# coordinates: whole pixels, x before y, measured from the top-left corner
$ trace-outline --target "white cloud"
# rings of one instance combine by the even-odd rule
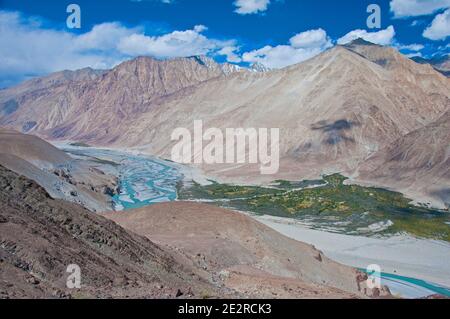
[[[420,52],[416,52],[414,53],[406,54],[407,57],[410,58],[418,57],[423,58],[423,56]]]
[[[110,68],[127,59],[140,55],[148,55],[160,58],[168,58],[207,54],[213,55],[224,48],[235,46],[235,41],[224,41],[209,38],[202,34],[207,28],[201,25],[195,26],[192,30],[176,31],[159,36],[147,36],[142,27],[128,28],[118,23],[105,23],[95,26],[88,32],[78,35],[62,30],[44,28],[37,17],[27,17],[17,12],[0,11],[0,87],[10,85],[29,77],[42,75],[66,69],[73,70],[88,67],[103,69]],[[229,51],[227,55],[232,60],[236,58]]]
[[[392,44],[395,36],[395,30],[393,26],[389,26],[389,27],[383,30],[376,32],[369,32],[365,30],[360,29],[354,30],[348,33],[336,41],[341,45],[346,44],[356,39],[361,38],[369,42],[381,45],[387,45]]]
[[[270,2],[270,0],[236,0],[233,4],[237,7],[235,11],[236,13],[244,15],[249,14],[255,14],[257,13],[266,11]]]
[[[242,60],[240,56],[235,52],[239,50],[239,48],[235,46],[228,46],[223,48],[217,52],[218,55],[222,55],[226,56],[227,62],[234,63],[238,63],[242,62]]]
[[[302,62],[313,57],[322,52],[333,45],[325,31],[321,29],[316,29],[300,33],[294,36],[290,40],[290,45],[266,46],[260,49],[247,52],[243,54],[243,61],[251,63],[259,63],[269,68],[282,68],[294,64]]]
[[[255,50],[250,52],[244,53],[243,58],[244,61],[254,63],[259,63],[269,68],[282,68],[290,65],[299,63],[311,58],[322,52],[321,48],[307,49],[296,49],[290,46],[286,45],[280,45],[275,47],[269,46],[264,47],[258,50]]]
[[[427,23],[423,20],[414,20],[411,22],[411,26],[413,27],[421,25]]]
[[[444,40],[450,36],[450,8],[443,13],[436,16],[432,22],[430,26],[427,27],[423,33],[423,37],[433,40]]]
[[[68,69],[77,69],[89,66],[97,68],[103,68],[111,66],[118,62],[115,56],[111,55],[104,55],[100,53],[91,53],[89,49],[81,55],[79,47],[75,44],[77,37],[71,33],[47,29],[42,29],[38,19],[34,18],[24,18],[18,13],[0,11],[0,57],[0,86],[11,84],[26,77],[40,75],[59,70]]]
[[[120,23],[114,22],[112,23],[104,23],[99,25],[95,25],[92,30],[86,33],[74,37],[74,41],[73,45],[79,50],[115,50],[117,45],[117,40],[125,38],[130,36],[134,34],[143,32],[143,30],[139,28],[134,28],[130,29],[123,26]]]
[[[206,29],[202,26],[196,26],[194,30],[176,31],[160,36],[147,36],[142,33],[136,33],[119,39],[117,46],[118,51],[129,56],[134,56],[147,55],[159,58],[170,58],[191,56],[198,55],[205,55],[234,43],[234,41],[221,41],[208,38],[199,32]]]
[[[450,0],[391,0],[390,5],[391,10],[396,18],[401,18],[417,16],[428,15],[435,13],[436,11],[450,7]]]
[[[201,33],[208,30],[208,28],[206,26],[202,25],[196,25],[193,30],[198,33]]]
[[[399,50],[416,51],[414,52],[420,51],[424,49],[424,45],[420,44],[411,44],[407,45],[399,45],[398,48]]]
[[[290,43],[292,47],[297,48],[302,48],[321,47],[328,46],[331,42],[331,41],[323,29],[319,28],[319,29],[307,31],[296,35],[290,39]]]

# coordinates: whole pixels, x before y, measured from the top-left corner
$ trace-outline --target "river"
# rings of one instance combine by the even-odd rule
[[[177,200],[177,183],[182,180],[183,176],[173,163],[152,157],[127,153],[115,150],[66,146],[61,149],[76,157],[81,158],[101,164],[101,169],[119,177],[120,193],[113,197],[114,205],[114,210],[119,211],[129,209],[141,208],[152,204]]]
[[[115,208],[118,211],[139,208],[158,203],[177,200],[177,183],[183,179],[183,175],[177,167],[177,165],[170,162],[161,160],[157,158],[144,155],[139,155],[115,150],[86,147],[78,147],[66,145],[59,147],[70,154],[75,157],[81,158],[99,163],[105,172],[113,174],[119,177],[121,192],[113,197]],[[450,289],[430,282],[408,277],[401,276],[396,274],[382,273],[381,276],[382,284],[388,286],[393,293],[405,298],[418,298],[427,296],[433,294],[441,294],[450,297]],[[280,232],[291,238],[288,233]],[[313,242],[311,244],[317,245],[317,243]]]

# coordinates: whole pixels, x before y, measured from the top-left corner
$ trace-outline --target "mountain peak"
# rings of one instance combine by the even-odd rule
[[[248,70],[247,68],[234,64],[226,62],[220,65],[224,74],[227,75],[238,72],[243,72]]]
[[[348,47],[357,46],[376,46],[380,47],[380,45],[364,40],[366,39],[360,38],[358,38],[354,40],[344,45],[344,46]]]
[[[257,62],[255,62],[250,66],[250,70],[254,72],[259,72],[263,73],[272,70],[261,63]]]
[[[226,62],[224,63],[219,63],[214,60],[214,59],[204,55],[199,55],[197,56],[192,56],[187,58],[189,59],[193,59],[202,66],[206,67],[210,70],[220,70],[224,75],[228,75],[237,72],[241,72],[245,70],[246,69],[238,65]]]
[[[408,60],[408,58],[402,54],[395,48],[388,46],[384,46],[372,43],[360,38],[341,46],[337,46],[344,49],[357,54],[372,62],[377,64],[386,69],[389,69],[398,66]]]

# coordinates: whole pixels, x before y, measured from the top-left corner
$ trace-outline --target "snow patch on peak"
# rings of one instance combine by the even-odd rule
[[[222,63],[221,66],[222,70],[225,75],[228,75],[233,73],[246,71],[247,69],[238,65],[229,63]]]
[[[258,72],[262,73],[270,71],[271,69],[262,64],[258,62],[255,62],[257,63],[253,63],[250,67],[250,70],[254,72]]]

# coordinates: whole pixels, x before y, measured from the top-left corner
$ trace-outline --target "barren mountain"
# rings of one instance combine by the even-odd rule
[[[76,134],[83,134],[88,139],[95,140],[100,137],[111,142],[124,129],[129,125],[131,119],[136,119],[141,114],[150,110],[152,104],[156,103],[161,97],[168,96],[180,90],[191,87],[199,83],[225,74],[223,69],[211,59],[204,57],[196,57],[166,61],[160,61],[145,57],[141,57],[124,63],[110,71],[85,81],[66,81],[54,86],[49,86],[44,90],[35,90],[32,82],[27,82],[15,88],[0,91],[0,101],[7,116],[1,120],[2,124],[11,124],[19,130],[38,132],[47,131],[52,138],[67,138]],[[18,122],[23,123],[17,127]],[[10,107],[15,104],[15,108]],[[19,108],[18,112],[14,111]]]
[[[202,83],[191,93],[182,92],[168,99],[153,111],[142,115],[115,141],[120,145],[136,146],[151,153],[169,157],[173,142],[159,132],[171,132],[176,127],[193,128],[193,119],[202,119],[205,127],[217,127],[223,129],[230,127],[272,127],[281,129],[281,171],[276,177],[290,179],[316,177],[323,173],[354,170],[370,155],[406,134],[434,121],[450,106],[449,80],[428,66],[418,65],[391,49],[376,46],[380,57],[390,57],[395,61],[389,68],[344,47],[337,47],[301,64],[284,69],[260,74],[237,74],[225,79],[219,78]],[[213,175],[239,181],[248,177],[252,180],[261,178],[258,168],[239,165],[232,166],[202,167]]]
[[[0,129],[0,164],[8,168],[37,182],[42,186],[55,198],[64,199],[81,204],[91,210],[95,211],[111,209],[112,205],[111,195],[115,192],[118,185],[117,177],[105,173],[100,169],[98,164],[74,159],[54,146],[35,136],[19,133],[15,131]]]
[[[408,194],[414,194],[417,201],[421,201],[421,194],[425,194],[429,197],[442,204],[444,208],[450,208],[450,111],[448,111],[436,121],[410,133],[402,137],[373,155],[359,168],[359,175],[356,179],[387,187],[399,189]],[[425,198],[421,202],[428,202]]]
[[[76,82],[31,94],[16,94],[17,88],[0,91],[3,109],[14,102],[17,110],[0,118],[0,123],[20,130],[31,127],[30,132],[51,139],[68,139],[87,142],[96,145],[135,148],[151,154],[169,158],[174,142],[169,139],[174,128],[183,127],[193,130],[193,120],[203,120],[204,128],[280,128],[281,168],[277,176],[260,176],[259,165],[215,165],[201,167],[210,175],[219,179],[235,182],[268,182],[275,179],[300,179],[316,177],[324,173],[341,172],[352,174],[366,159],[404,136],[437,120],[450,106],[450,80],[428,65],[417,64],[395,50],[361,41],[356,41],[348,45],[335,47],[303,63],[283,69],[263,72],[226,72],[213,61],[195,57],[165,61],[158,61],[144,57],[126,62],[90,81]]]
[[[0,116],[6,116],[15,112],[19,106],[19,102],[14,99],[9,99],[10,96],[17,97],[21,97],[24,99],[28,99],[39,96],[45,95],[50,91],[60,92],[65,90],[66,86],[68,86],[78,82],[89,82],[99,77],[106,71],[98,70],[94,70],[90,68],[87,68],[76,71],[63,71],[54,73],[44,77],[32,79],[12,88],[0,90],[0,103],[3,107],[0,107]],[[34,128],[37,123],[32,121],[29,121],[22,126],[21,131],[26,132]],[[2,94],[7,91],[6,95]]]
[[[343,296],[352,297],[388,295],[386,290],[368,290],[362,273],[349,267],[341,265],[330,260],[313,247],[288,238],[242,214],[207,205],[187,202],[177,202],[155,205],[132,211],[108,213],[101,214],[127,229],[145,237],[162,246],[184,254],[197,267],[204,269],[211,276],[211,280],[222,282],[226,287],[247,295],[255,295],[266,298],[328,298],[341,297],[342,291],[346,292]]]

